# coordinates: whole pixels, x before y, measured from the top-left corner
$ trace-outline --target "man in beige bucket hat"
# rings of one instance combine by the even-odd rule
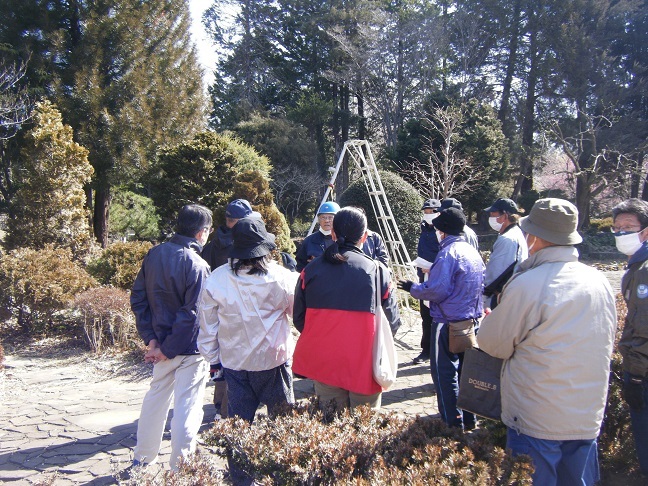
[[[530,258],[521,263],[501,293],[499,305],[482,322],[477,338],[479,346],[483,351],[505,360],[501,376],[502,420],[507,426],[507,447],[514,455],[529,454],[535,466],[534,484],[544,485],[567,484],[593,484],[599,477],[596,439],[599,433],[606,401],[611,356],[616,325],[615,298],[606,278],[595,269],[578,262],[578,252],[574,246],[583,240],[577,231],[578,210],[567,200],[548,198],[538,200],[527,217],[521,219],[520,226],[526,235]]]

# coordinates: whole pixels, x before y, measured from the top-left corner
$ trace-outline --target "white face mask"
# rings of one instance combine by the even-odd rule
[[[489,220],[488,220],[490,227],[494,230],[498,232],[500,231],[503,225],[503,223],[501,223],[497,222],[497,217],[489,217]]]
[[[525,239],[528,249],[528,253],[531,254],[532,250],[535,245],[537,241],[537,239],[534,235],[533,237],[534,239],[532,244],[530,245],[529,246],[529,241],[528,237],[532,235],[527,235],[527,237]]]
[[[331,230],[323,230],[320,226],[319,230],[323,235],[328,236],[331,234]]]
[[[633,233],[619,236],[615,236],[615,243],[618,250],[622,253],[628,256],[634,255],[641,247],[643,243],[640,238],[640,233]]]
[[[437,239],[440,243],[444,238],[444,233],[440,232],[439,230],[435,230],[436,235],[437,237]]]
[[[438,213],[434,213],[430,214],[424,214],[421,220],[428,224],[431,225],[433,220],[440,214]]]

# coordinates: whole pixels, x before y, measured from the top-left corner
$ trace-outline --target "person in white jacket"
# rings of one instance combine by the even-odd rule
[[[260,403],[265,403],[270,411],[276,404],[294,402],[290,364],[294,348],[291,332],[291,321],[295,287],[298,274],[286,269],[270,258],[270,252],[275,249],[274,236],[266,231],[264,223],[258,218],[242,218],[233,228],[233,244],[229,254],[231,262],[215,269],[207,279],[199,302],[198,313],[200,328],[198,339],[198,350],[218,374],[220,366],[228,386],[229,396],[228,412],[251,422]]]
[[[497,306],[497,299],[504,285],[512,275],[515,266],[525,260],[528,256],[527,244],[518,223],[520,218],[518,207],[513,200],[499,197],[490,207],[485,209],[489,216],[489,224],[491,228],[499,233],[494,245],[488,262],[486,266],[484,278],[484,296],[489,297],[484,304],[493,309]]]
[[[531,456],[535,469],[533,480],[536,485],[594,484],[599,478],[596,438],[599,434],[606,402],[611,357],[617,320],[614,294],[605,276],[595,269],[578,262],[578,253],[574,245],[583,241],[577,231],[578,212],[574,205],[562,199],[549,198],[536,201],[528,217],[521,218],[520,225],[525,234],[530,256],[520,265],[501,293],[499,305],[483,320],[477,336],[478,346],[488,354],[505,360],[501,376],[502,420],[507,427],[507,447],[514,455],[527,454]]]

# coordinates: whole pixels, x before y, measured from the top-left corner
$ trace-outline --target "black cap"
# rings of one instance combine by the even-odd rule
[[[421,207],[422,210],[429,209],[437,210],[441,205],[440,201],[437,199],[427,199],[423,204],[422,209]]]
[[[432,221],[432,225],[438,230],[450,235],[459,235],[463,230],[466,222],[466,218],[463,212],[456,208],[452,207],[447,209],[442,210],[436,218]]]
[[[457,199],[453,198],[446,198],[441,201],[440,206],[440,210],[444,210],[450,208],[455,208],[460,210],[463,211],[463,209],[462,205]]]
[[[489,207],[484,210],[487,212],[505,212],[509,214],[516,214],[519,212],[516,204],[513,200],[505,198],[499,198]]]
[[[229,257],[236,258],[241,260],[261,257],[266,255],[276,248],[274,234],[268,233],[262,220],[255,218],[248,217],[240,219],[232,229],[233,244],[229,252]]]

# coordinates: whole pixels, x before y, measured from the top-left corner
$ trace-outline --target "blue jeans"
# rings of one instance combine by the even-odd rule
[[[632,428],[636,450],[641,471],[644,475],[648,475],[648,378],[643,378],[643,392],[644,404],[643,408],[638,410],[630,408],[630,413]],[[624,372],[624,379],[629,380],[629,374]]]
[[[444,323],[431,323],[430,364],[432,379],[435,386],[439,411],[445,423],[450,426],[471,429],[475,427],[475,414],[461,410],[456,407],[459,387],[459,381],[464,354],[457,354],[449,352],[449,338],[448,325]]]
[[[532,459],[535,470],[533,474],[533,484],[540,486],[574,486],[579,485],[588,486],[592,485],[600,479],[596,439],[586,440],[567,440],[563,441],[555,440],[537,439],[524,434],[519,434],[513,429],[507,427],[507,449],[511,449],[513,456],[528,454]]]
[[[270,415],[275,405],[294,403],[294,398],[292,372],[289,364],[286,363],[270,370],[260,371],[238,371],[225,368],[223,369],[228,391],[228,414],[231,418],[236,415],[252,423],[258,406],[265,402]],[[247,486],[253,484],[253,478],[246,472],[235,465],[232,459],[228,457],[228,462],[231,482],[236,486]]]

